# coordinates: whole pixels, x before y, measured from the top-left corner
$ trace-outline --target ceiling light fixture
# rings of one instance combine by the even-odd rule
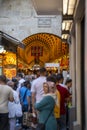
[[[74,10],[75,6],[76,0],[69,0],[68,12],[66,13],[69,15],[73,15]]]
[[[63,0],[63,15],[67,15],[65,14],[69,15],[73,15],[74,10],[75,6],[76,0]]]
[[[68,2],[68,0],[63,0],[63,15],[67,14]]]
[[[62,30],[62,39],[66,39],[65,40],[68,38],[69,34],[68,32],[70,32],[72,26],[73,20],[73,16],[76,3],[77,0],[63,0],[63,17]],[[64,33],[65,33],[65,34],[64,35]]]

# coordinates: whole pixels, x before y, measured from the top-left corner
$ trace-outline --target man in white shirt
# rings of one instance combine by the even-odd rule
[[[18,81],[18,85],[17,90],[16,90],[18,94],[19,94],[19,93],[21,86],[25,81],[23,77],[23,74],[22,73],[18,73],[17,76]]]
[[[43,83],[46,82],[46,76],[45,78],[46,74],[46,69],[45,68],[41,68],[40,71],[40,77],[34,80],[32,84],[31,90],[32,94],[32,106],[33,112],[35,112],[34,105],[35,103],[40,102],[43,97],[44,92],[43,91]]]

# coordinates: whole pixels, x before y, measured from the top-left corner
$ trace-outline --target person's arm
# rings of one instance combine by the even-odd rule
[[[8,99],[11,103],[12,101],[13,103],[14,99],[13,97],[9,97]]]
[[[70,94],[68,90],[66,88],[66,97],[65,100],[67,104],[70,100]]]
[[[15,101],[14,100],[13,94],[13,90],[11,88],[9,91],[9,95],[8,100],[11,102]]]
[[[30,96],[27,96],[28,106],[28,110],[30,110]]]
[[[35,92],[32,92],[32,111],[35,113],[36,112],[34,106],[34,105],[36,101],[36,96]]]
[[[34,80],[31,87],[31,91],[32,95],[31,93],[32,101],[32,109],[33,113],[36,113],[34,106],[34,105],[36,101],[36,88]]]
[[[31,97],[31,93],[28,89],[27,93],[27,97],[28,105],[28,110],[30,110]]]
[[[44,107],[49,104],[49,101],[51,96],[47,96],[43,98],[39,103],[35,103],[34,105],[35,109],[39,110],[40,112],[43,108]]]

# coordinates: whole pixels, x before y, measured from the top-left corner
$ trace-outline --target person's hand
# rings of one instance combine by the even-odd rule
[[[35,113],[36,115],[36,111],[34,107],[32,109],[32,113]]]

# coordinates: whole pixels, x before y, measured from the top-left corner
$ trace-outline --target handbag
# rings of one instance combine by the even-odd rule
[[[34,130],[45,130],[45,125],[49,118],[53,110],[54,109],[52,109],[47,118],[45,122],[43,123],[38,123],[36,129]]]
[[[32,123],[32,116],[33,118],[32,113],[28,112],[24,112],[23,115],[23,123],[22,121],[23,125],[24,126],[26,126],[30,127]]]
[[[32,112],[32,122],[33,124],[37,124],[38,120],[37,117],[34,117]]]

